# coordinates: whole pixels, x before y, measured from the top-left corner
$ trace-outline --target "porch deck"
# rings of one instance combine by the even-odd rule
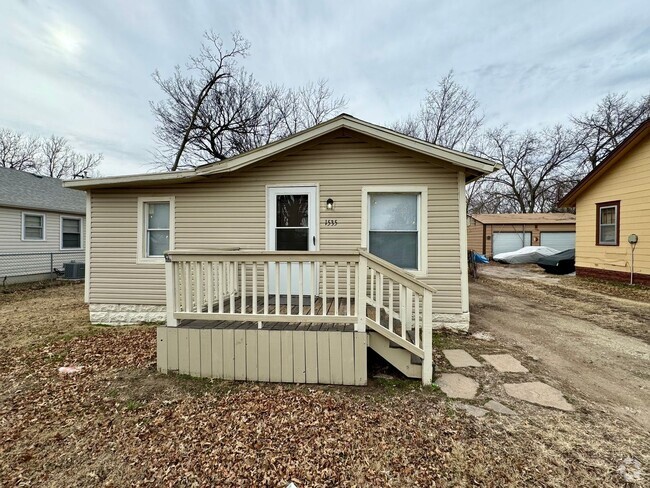
[[[371,347],[408,376],[421,378],[424,384],[431,383],[432,369],[431,352],[432,288],[391,264],[361,250],[340,253],[265,251],[222,252],[171,251],[167,253],[167,326],[158,328],[158,367],[161,372],[174,371],[195,376],[239,380],[360,385],[366,384],[367,348]]]

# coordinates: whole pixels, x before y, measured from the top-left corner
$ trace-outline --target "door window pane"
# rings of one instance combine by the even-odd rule
[[[277,216],[276,227],[308,227],[308,195],[278,195],[276,200],[277,208]]]
[[[408,269],[419,269],[419,227],[418,223],[419,215],[418,209],[419,193],[376,193],[369,195],[369,227],[368,246],[371,253],[400,267]]]
[[[276,250],[281,251],[309,251],[309,228],[296,229],[278,228],[276,231]]]

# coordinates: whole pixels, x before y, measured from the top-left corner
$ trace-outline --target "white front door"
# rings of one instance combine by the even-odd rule
[[[296,186],[292,187],[277,187],[269,188],[267,196],[268,225],[267,234],[268,250],[277,251],[315,251],[317,247],[317,190],[315,186]],[[298,263],[269,264],[269,291],[272,295],[276,293],[276,273],[279,267],[279,292],[282,296],[287,294],[289,267],[291,275],[291,295],[299,294],[300,279]],[[310,295],[313,286],[311,267],[303,264],[303,275],[302,279],[303,295]]]

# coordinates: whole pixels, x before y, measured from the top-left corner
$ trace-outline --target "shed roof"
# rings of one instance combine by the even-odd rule
[[[86,204],[84,192],[63,187],[63,180],[34,174],[13,169],[0,167],[0,206],[30,209],[35,210],[55,211],[64,213],[85,214]]]
[[[558,205],[562,207],[573,207],[576,203],[577,197],[597,180],[601,177],[622,158],[626,154],[650,134],[650,118],[640,125],[622,142],[597,166],[589,173],[566,195],[561,199]]]
[[[566,213],[506,213],[502,214],[474,214],[470,216],[483,224],[575,224],[576,218],[574,214]]]
[[[180,183],[198,180],[208,176],[229,173],[259,162],[341,129],[383,142],[463,168],[474,178],[501,168],[499,164],[476,156],[438,146],[356,118],[346,114],[342,114],[332,119],[282,139],[230,158],[200,166],[193,170],[78,180],[66,182],[65,186],[72,188],[85,189],[127,186],[138,186]]]

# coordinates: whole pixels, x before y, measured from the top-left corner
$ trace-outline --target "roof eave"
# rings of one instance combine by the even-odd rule
[[[252,150],[221,162],[207,164],[188,171],[87,179],[64,182],[64,187],[82,190],[121,186],[131,186],[175,183],[182,180],[186,182],[206,176],[232,172],[294,148],[340,129],[349,129],[383,141],[442,161],[475,173],[479,177],[502,168],[501,165],[478,157],[434,145],[355,118],[346,114],[342,114],[335,118],[276,142]]]

